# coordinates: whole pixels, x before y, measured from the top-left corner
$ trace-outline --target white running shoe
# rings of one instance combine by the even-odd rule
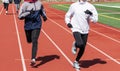
[[[74,61],[73,66],[74,68],[79,69],[80,69],[79,63],[76,61]]]
[[[77,48],[75,46],[75,42],[74,40],[72,47],[72,53],[75,54],[77,53]]]
[[[31,62],[31,64],[29,65],[34,66],[36,64],[36,60],[34,59],[32,59]]]
[[[9,11],[6,11],[6,15],[8,12]]]

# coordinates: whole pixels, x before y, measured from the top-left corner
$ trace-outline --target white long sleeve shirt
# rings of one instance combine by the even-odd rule
[[[72,4],[71,5],[68,11],[65,16],[65,22],[66,24],[71,23],[73,27],[72,29],[71,27],[72,32],[80,32],[82,34],[88,34],[89,32],[89,21],[91,21],[95,23],[98,21],[98,14],[94,6],[88,2],[82,3],[81,3],[78,1]],[[85,12],[87,9],[91,11],[93,14],[93,15],[89,16],[91,15],[85,14]]]
[[[9,0],[2,0],[3,3],[9,3]]]

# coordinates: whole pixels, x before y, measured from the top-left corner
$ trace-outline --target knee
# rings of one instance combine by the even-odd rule
[[[31,41],[26,41],[29,43],[31,43]]]
[[[37,44],[39,42],[36,40],[32,40],[33,45],[34,44]]]
[[[82,43],[76,42],[75,45],[76,47],[80,48],[84,46],[84,44]]]
[[[33,41],[31,39],[27,39],[27,42],[30,43]]]

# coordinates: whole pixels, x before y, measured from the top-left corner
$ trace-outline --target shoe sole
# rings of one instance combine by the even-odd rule
[[[77,68],[73,66],[73,68],[77,69],[81,69],[79,68]]]

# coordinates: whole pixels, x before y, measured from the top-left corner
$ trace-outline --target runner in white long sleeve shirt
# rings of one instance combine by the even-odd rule
[[[72,30],[75,41],[76,42],[73,42],[72,50],[73,54],[76,54],[77,48],[81,48],[80,49],[76,58],[75,62],[73,64],[74,67],[79,69],[80,67],[78,62],[80,58],[81,58],[84,52],[88,36],[89,30],[89,23],[91,22],[96,23],[98,20],[98,14],[94,6],[88,2],[86,1],[88,0],[80,0],[72,4],[71,5],[68,11],[65,16],[65,22],[70,29],[71,27],[71,31]]]
[[[8,13],[9,1],[10,0],[2,0],[2,1],[4,5],[4,9],[6,10],[6,15]]]

